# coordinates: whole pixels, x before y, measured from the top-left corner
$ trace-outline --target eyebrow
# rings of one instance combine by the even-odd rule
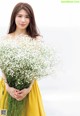
[[[17,15],[24,15],[19,13],[18,13]],[[25,16],[30,16],[28,14]]]

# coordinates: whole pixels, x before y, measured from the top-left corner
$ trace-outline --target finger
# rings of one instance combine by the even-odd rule
[[[18,95],[23,93],[23,91],[19,91],[21,92],[17,92]]]
[[[22,97],[20,96],[15,96],[15,99],[22,99]]]
[[[16,98],[16,100],[20,101],[24,99],[22,98]]]

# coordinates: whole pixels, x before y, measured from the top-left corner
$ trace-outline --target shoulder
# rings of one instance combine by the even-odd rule
[[[10,34],[7,34],[2,36],[1,35],[0,40],[2,40],[6,39],[10,37]]]
[[[37,36],[36,39],[37,41],[42,42],[43,42],[43,36]]]

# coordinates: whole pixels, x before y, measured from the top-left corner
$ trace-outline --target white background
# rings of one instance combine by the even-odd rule
[[[45,109],[47,116],[80,116],[80,3],[61,3],[60,0],[21,0],[23,1],[17,0],[12,1],[10,0],[0,0],[0,36],[1,36],[6,33],[7,33],[10,19],[10,17],[12,10],[16,3],[21,2],[28,2],[33,7],[36,19],[37,24],[44,38],[44,40],[54,46],[58,55],[60,56],[60,59],[61,61],[57,70],[53,77],[48,77],[39,81],[39,84],[43,100]]]

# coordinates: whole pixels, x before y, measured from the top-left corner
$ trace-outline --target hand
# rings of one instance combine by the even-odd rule
[[[11,87],[6,83],[5,82],[7,92],[14,98],[19,101],[23,100],[29,92],[30,92],[34,81],[33,81],[29,87],[27,88],[21,89],[23,90],[18,90],[12,87]]]
[[[6,88],[7,92],[11,95],[10,96],[16,99],[18,97],[16,93],[20,91],[12,87],[8,87],[10,86],[6,83]]]
[[[15,94],[20,91],[14,88],[9,86],[7,82],[6,77],[4,73],[1,74],[4,76],[2,76],[5,83],[6,89],[7,91],[10,95],[11,96],[16,99],[18,96]]]
[[[22,89],[21,91],[16,92],[16,100],[20,101],[23,100],[30,91],[30,88],[24,88],[26,89]]]
[[[17,97],[15,98],[19,101],[23,100],[30,91],[31,91],[34,80],[28,88],[25,88],[20,91],[17,91],[16,94]]]

